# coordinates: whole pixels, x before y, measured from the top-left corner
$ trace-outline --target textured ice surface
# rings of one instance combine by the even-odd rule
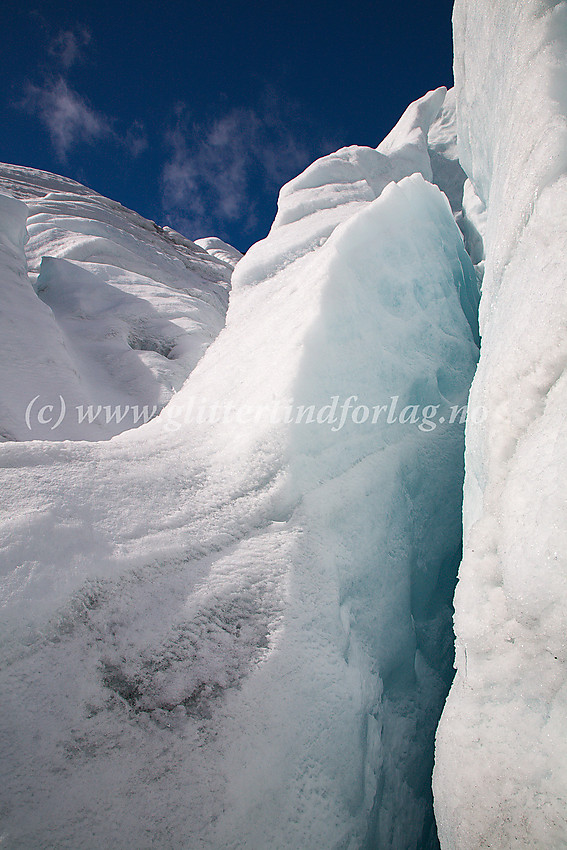
[[[434,730],[451,675],[450,604],[460,541],[463,428],[449,421],[452,407],[464,404],[478,353],[461,304],[475,303],[476,278],[446,198],[417,171],[431,175],[425,136],[443,97],[443,89],[412,106],[383,153],[367,148],[347,148],[314,164],[282,191],[278,216],[269,236],[237,264],[226,326],[158,418],[107,442],[2,444],[3,487],[0,562],[3,594],[2,761],[7,808],[3,829],[4,846],[253,848],[257,850],[434,846],[430,783]],[[69,304],[61,255],[41,272],[62,279],[61,300]],[[72,298],[99,298],[91,278],[87,294],[73,286]],[[94,260],[81,255],[81,274],[92,275]]]
[[[3,202],[2,233],[19,198],[17,222],[24,216],[24,226],[9,234],[11,257],[10,280],[4,283],[1,321],[0,430],[5,439],[105,439],[156,414],[179,387],[223,325],[232,269],[171,229],[163,229],[73,181],[47,173],[10,165],[0,165],[0,193],[8,197]]]
[[[484,0],[457,0],[454,12],[456,92],[461,159],[478,199],[469,191],[468,207],[484,237],[485,271],[480,309],[482,354],[471,393],[466,441],[466,474],[464,503],[465,549],[456,596],[457,674],[437,735],[435,783],[436,814],[443,848],[567,847],[566,643],[567,627],[567,513],[564,484],[567,472],[564,427],[567,411],[566,379],[567,159],[567,3],[524,0],[495,3]]]

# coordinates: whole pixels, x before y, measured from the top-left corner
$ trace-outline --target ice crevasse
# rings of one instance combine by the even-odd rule
[[[411,106],[379,149],[350,147],[317,161],[281,191],[278,213],[269,236],[236,264],[226,325],[157,419],[105,442],[6,442],[0,447],[3,478],[1,557],[3,600],[3,754],[9,810],[2,829],[5,846],[60,846],[284,848],[436,847],[430,788],[434,732],[451,677],[451,598],[460,551],[463,426],[451,413],[464,405],[477,360],[477,278],[447,199],[436,185],[428,132],[443,105],[445,89],[438,89]],[[68,264],[90,262],[77,239],[65,239]],[[221,252],[222,265],[239,257],[214,239],[199,249]],[[65,293],[85,284],[65,268]],[[459,180],[449,160],[443,174]],[[90,275],[111,273],[88,266]]]

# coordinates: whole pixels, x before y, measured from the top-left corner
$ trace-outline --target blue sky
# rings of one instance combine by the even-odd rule
[[[169,224],[193,239],[215,234],[244,250],[267,233],[275,213],[278,188],[317,157],[348,144],[377,145],[395,123],[407,104],[437,85],[451,85],[451,0],[372,0],[352,0],[348,3],[288,0],[280,4],[265,2],[191,2],[132,2],[120,0],[5,2],[0,7],[2,102],[0,116],[0,160],[65,174],[162,224]]]

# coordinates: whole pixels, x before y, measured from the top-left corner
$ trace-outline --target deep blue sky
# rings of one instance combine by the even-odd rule
[[[275,212],[278,188],[318,156],[348,144],[378,145],[409,103],[433,87],[452,84],[451,0],[349,0],[348,4],[308,0],[218,2],[214,0],[162,0],[158,2],[5,0],[0,3],[0,73],[3,83],[0,123],[0,160],[69,175],[161,224],[170,224],[191,238],[217,234],[243,250],[267,233]]]

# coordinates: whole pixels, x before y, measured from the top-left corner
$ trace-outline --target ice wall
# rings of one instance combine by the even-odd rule
[[[10,808],[2,826],[4,846],[74,846],[286,849],[435,847],[430,782],[434,730],[451,674],[450,603],[460,541],[463,428],[451,413],[464,403],[478,352],[462,305],[475,304],[476,278],[447,200],[433,184],[426,135],[446,92],[438,89],[411,107],[383,150],[350,147],[320,160],[284,188],[272,232],[237,264],[226,326],[158,419],[105,443],[4,443],[0,537],[3,615],[2,724],[4,787]]]
[[[567,713],[566,650],[567,619],[566,548],[567,512],[563,490],[567,467],[563,433],[566,411],[567,219],[567,2],[536,0],[457,0],[454,11],[455,73],[460,159],[473,184],[477,210],[487,207],[483,224],[486,264],[480,312],[482,352],[471,394],[466,439],[466,473],[464,503],[465,548],[456,595],[457,673],[436,739],[435,805],[442,846],[448,850],[485,846],[495,848],[525,847],[554,848],[567,846],[567,749],[564,728]]]

